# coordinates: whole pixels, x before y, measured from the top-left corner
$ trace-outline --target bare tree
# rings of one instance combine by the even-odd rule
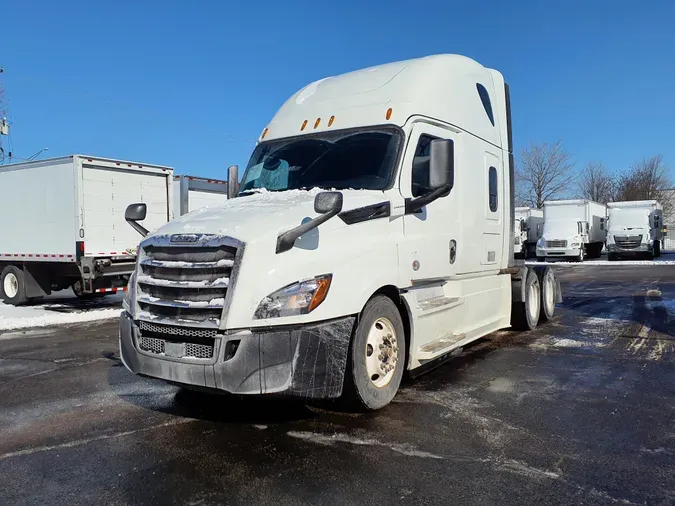
[[[579,195],[582,198],[605,204],[615,199],[616,187],[616,183],[615,179],[607,170],[602,162],[591,161],[586,166],[581,173],[578,182]]]
[[[576,178],[574,171],[574,164],[571,159],[571,155],[563,148],[560,141],[553,144],[532,144],[522,151],[516,171],[516,193],[518,202],[536,208],[542,208],[546,200],[561,198],[568,194]]]
[[[659,200],[663,207],[664,215],[670,216],[674,210],[675,204],[671,198],[663,198],[669,193],[664,191],[673,189],[673,182],[670,176],[669,168],[664,164],[662,155],[655,155],[641,160],[631,165],[628,171],[621,175],[617,183],[616,200],[622,201],[637,200]]]

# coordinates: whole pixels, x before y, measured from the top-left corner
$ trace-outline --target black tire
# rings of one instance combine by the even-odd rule
[[[10,265],[5,267],[0,275],[0,294],[4,302],[16,306],[25,304],[29,301],[25,294],[25,279],[23,271],[18,267]],[[12,286],[13,293],[7,294],[5,288],[5,283],[11,284]]]
[[[345,387],[342,398],[350,407],[358,411],[371,411],[379,409],[389,404],[396,394],[400,385],[406,363],[406,344],[404,327],[398,308],[387,296],[376,296],[367,303],[358,320],[350,346],[345,377]],[[396,360],[385,363],[380,361],[386,367],[394,365],[387,383],[377,387],[375,381],[387,379],[387,373],[381,377],[373,375],[371,379],[366,362],[368,356],[381,351],[374,349],[368,342],[369,332],[381,321],[390,324],[393,330],[394,342],[389,341],[389,347],[384,351],[392,351],[396,349]]]
[[[543,269],[538,270],[537,272],[540,288],[540,311],[539,322],[545,322],[550,320],[554,317],[557,285],[553,269],[547,266]]]
[[[576,261],[580,263],[583,263],[585,258],[585,254],[583,246],[580,249],[580,251],[578,257],[576,257]]]
[[[661,250],[660,241],[655,241],[654,244],[654,257],[660,257],[661,255]]]
[[[537,257],[537,261],[540,262],[546,262],[546,257]]]
[[[618,258],[617,254],[615,253],[608,253],[608,260],[611,261],[616,261]]]
[[[540,308],[541,304],[539,279],[536,273],[529,268],[525,283],[525,302],[512,302],[512,308],[511,321],[512,327],[516,330],[525,331],[532,330],[536,327],[540,317]]]

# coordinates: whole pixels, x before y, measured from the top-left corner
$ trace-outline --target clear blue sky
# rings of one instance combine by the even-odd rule
[[[580,166],[590,159],[602,160],[612,169],[621,169],[642,156],[662,153],[668,166],[675,167],[675,3],[664,1],[484,1],[480,2],[430,1],[417,3],[395,0],[321,2],[315,1],[254,2],[157,0],[101,2],[78,0],[51,1],[3,0],[0,4],[0,64],[5,70],[0,79],[7,91],[15,157],[28,157],[45,146],[51,149],[44,157],[78,152],[175,166],[178,172],[224,178],[227,165],[235,163],[244,168],[257,135],[287,97],[312,80],[379,63],[442,52],[462,53],[502,72],[511,85],[516,152],[530,142],[561,140]]]

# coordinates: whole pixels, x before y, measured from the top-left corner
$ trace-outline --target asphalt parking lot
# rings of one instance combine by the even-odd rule
[[[464,353],[417,380],[408,380],[394,402],[382,411],[366,415],[345,414],[297,403],[178,393],[175,387],[131,375],[119,362],[116,320],[0,334],[0,504],[373,504],[480,504],[485,505],[562,504],[675,504],[675,268],[671,266],[584,266],[556,266],[563,283],[565,301],[555,321],[530,333],[501,332],[478,342]]]

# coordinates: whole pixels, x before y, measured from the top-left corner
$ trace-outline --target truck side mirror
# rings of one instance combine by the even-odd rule
[[[322,215],[303,223],[292,229],[278,235],[277,240],[276,253],[278,254],[289,250],[293,247],[296,240],[304,234],[324,223],[342,211],[343,203],[343,195],[339,192],[323,192],[316,195],[314,202],[314,208],[315,212]]]
[[[144,237],[148,235],[149,231],[144,227],[137,222],[145,219],[147,214],[147,205],[144,203],[134,203],[136,204],[131,204],[126,208],[125,215],[125,220],[138,232]]]
[[[434,190],[447,186],[450,191],[454,184],[454,144],[452,140],[442,139],[433,139],[430,144],[429,185]]]
[[[526,225],[524,221],[522,220],[520,220],[520,230],[521,232],[525,232],[526,230]]]
[[[429,187],[431,191],[416,198],[406,200],[405,209],[405,214],[412,214],[417,212],[430,203],[446,195],[452,190],[454,183],[454,144],[452,140],[442,139],[433,139],[430,144],[430,156],[428,174]]]
[[[314,209],[317,214],[325,214],[333,212],[337,214],[342,210],[343,204],[343,195],[339,192],[323,192],[316,195],[314,202]]]

